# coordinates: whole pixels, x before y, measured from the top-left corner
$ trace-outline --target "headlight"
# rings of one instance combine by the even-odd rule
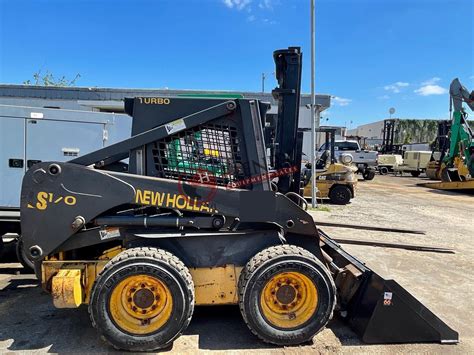
[[[356,176],[354,172],[350,171],[351,172],[347,172],[345,177],[345,181],[349,182],[353,182],[357,181],[357,180]]]
[[[353,159],[352,155],[348,154],[341,154],[340,159],[343,164],[348,165],[352,163]]]

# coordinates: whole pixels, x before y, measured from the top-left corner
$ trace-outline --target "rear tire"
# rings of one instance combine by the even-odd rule
[[[331,203],[339,205],[345,205],[349,203],[351,198],[352,198],[352,193],[350,189],[346,186],[342,185],[337,185],[333,187],[332,187],[329,193],[329,198]]]
[[[24,248],[22,238],[20,235],[16,243],[16,255],[18,260],[22,265],[25,269],[25,270],[29,272],[33,272],[35,268],[34,262],[28,258],[28,256]]]
[[[375,176],[375,172],[372,170],[367,170],[365,171],[364,171],[362,175],[364,179],[365,180],[369,180],[367,181],[373,180]]]
[[[142,247],[127,250],[119,254],[108,262],[96,280],[93,287],[89,307],[89,313],[93,325],[108,343],[117,349],[132,351],[151,351],[169,346],[187,327],[190,323],[194,308],[194,286],[189,270],[177,257],[161,249]]]
[[[410,172],[413,177],[419,177],[421,173],[420,171],[414,171]]]
[[[313,254],[302,248],[291,245],[280,245],[264,249],[253,257],[242,271],[239,280],[239,305],[244,321],[253,333],[265,342],[284,346],[301,344],[312,340],[315,335],[323,329],[332,316],[336,299],[336,290],[332,277],[327,269]]]

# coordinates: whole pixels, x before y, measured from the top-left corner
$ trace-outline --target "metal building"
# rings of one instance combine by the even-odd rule
[[[272,103],[271,113],[277,113],[277,104],[271,93],[192,90],[146,89],[69,87],[53,87],[22,85],[0,85],[0,105],[9,105],[55,109],[85,111],[124,113],[123,101],[124,97],[162,97],[185,96],[224,96],[241,95],[245,98],[253,98]],[[299,120],[301,128],[309,129],[311,125],[310,105],[312,97],[308,94],[302,94],[301,99]],[[329,108],[331,95],[317,94],[316,99],[316,104],[321,112]],[[305,132],[303,150],[306,154],[310,155],[310,132]]]

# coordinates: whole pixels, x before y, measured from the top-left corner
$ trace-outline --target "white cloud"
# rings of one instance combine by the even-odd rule
[[[393,93],[399,93],[401,92],[401,88],[409,86],[409,83],[405,82],[400,82],[401,81],[388,85],[384,86],[384,90],[389,91]]]
[[[277,21],[266,18],[265,18],[261,21],[265,24],[274,25],[278,23]]]
[[[448,90],[438,85],[428,84],[430,85],[424,85],[422,86],[418,89],[414,91],[417,94],[422,96],[439,95],[445,94],[449,91]]]
[[[335,106],[345,106],[349,105],[352,101],[351,99],[339,97],[337,96],[333,96],[332,98],[332,102],[333,100]]]
[[[473,75],[469,77],[471,78],[470,79],[474,80],[474,75]]]
[[[386,95],[383,95],[376,98],[383,100],[386,100],[390,98],[390,96],[385,94]]]
[[[256,18],[255,15],[250,15],[247,17],[247,21],[251,22],[255,21]]]
[[[224,5],[231,9],[235,9],[234,8],[240,11],[241,10],[248,6],[251,2],[253,0],[223,0],[221,1],[225,4]]]
[[[261,0],[258,6],[261,9],[273,9],[273,7],[272,0]]]
[[[429,85],[434,85],[442,79],[438,77],[434,77],[430,79],[428,79],[428,80],[421,83],[422,86]]]

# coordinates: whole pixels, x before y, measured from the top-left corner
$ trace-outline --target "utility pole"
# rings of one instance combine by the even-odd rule
[[[310,23],[311,33],[311,180],[312,186],[311,191],[312,203],[312,208],[315,208],[317,206],[316,195],[317,190],[316,181],[316,163],[315,159],[316,141],[316,131],[315,133],[316,125],[315,112],[316,108],[315,101],[315,5],[314,0],[310,0],[311,24]],[[319,110],[318,108],[318,119],[319,117]],[[317,125],[319,128],[319,121]]]
[[[265,73],[262,72],[261,76],[262,80],[262,93],[264,93],[265,85],[265,81],[266,77]]]

